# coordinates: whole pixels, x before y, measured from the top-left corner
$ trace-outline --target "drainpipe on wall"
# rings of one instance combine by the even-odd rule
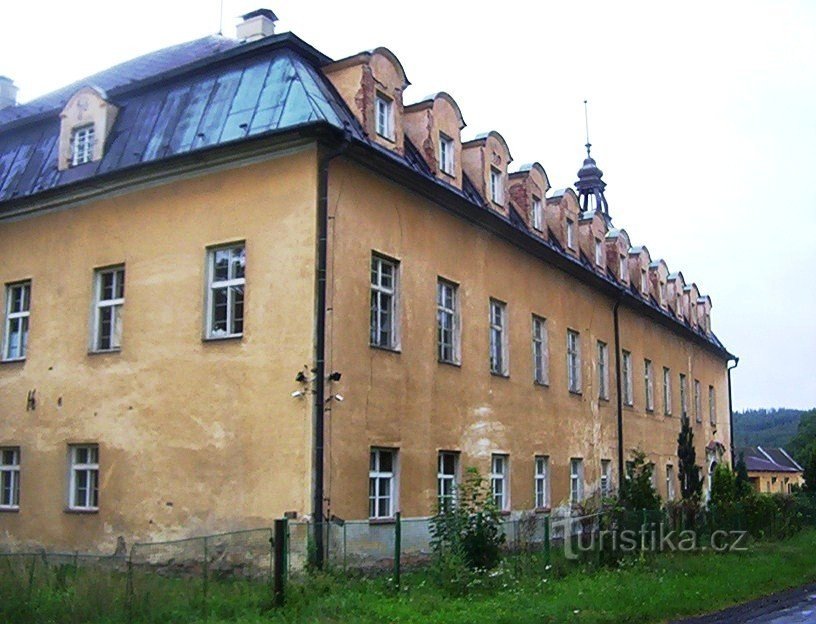
[[[315,331],[315,377],[313,415],[314,423],[314,479],[312,513],[315,529],[315,564],[318,569],[322,569],[325,555],[323,542],[324,500],[325,389],[326,375],[325,363],[326,357],[326,291],[328,252],[327,245],[329,216],[328,205],[329,167],[331,160],[344,153],[350,142],[350,131],[346,127],[341,144],[334,149],[320,154],[318,164],[317,239],[315,285],[316,324]]]
[[[732,367],[729,362],[727,369],[728,395],[729,415],[729,427],[731,458],[731,465],[732,469],[736,469],[736,460],[734,444],[733,410],[732,403],[732,392],[731,371],[737,367],[739,363],[739,358],[734,355]]]
[[[618,488],[624,483],[625,475],[624,467],[623,424],[622,382],[621,373],[621,356],[619,322],[619,307],[622,302],[619,298],[615,303],[613,310],[616,372],[617,417],[618,453]]]

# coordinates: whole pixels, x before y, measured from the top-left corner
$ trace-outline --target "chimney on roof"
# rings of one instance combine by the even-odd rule
[[[0,110],[17,105],[17,95],[18,89],[10,78],[4,76],[0,76]]]
[[[275,23],[278,19],[274,13],[268,9],[257,9],[242,16],[243,21],[236,26],[237,38],[245,42],[251,42],[275,34]]]

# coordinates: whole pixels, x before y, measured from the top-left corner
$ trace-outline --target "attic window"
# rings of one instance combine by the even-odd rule
[[[71,134],[71,166],[78,166],[92,161],[93,157],[93,148],[95,135],[94,128],[94,124],[89,124],[72,129]]]
[[[596,238],[595,241],[595,261],[597,266],[603,266],[603,259],[604,255],[603,248],[603,244],[600,239]]]
[[[619,255],[619,269],[620,277],[621,281],[628,281],[629,276],[628,275],[628,269],[627,260],[625,255]]]
[[[494,167],[490,167],[490,196],[492,201],[497,204],[502,204],[503,198],[501,180],[501,172]]]
[[[574,222],[568,218],[566,221],[566,240],[568,248],[573,249],[575,245],[574,236]]]
[[[378,135],[390,140],[394,139],[393,103],[391,99],[382,94],[378,93],[376,97],[376,131]]]
[[[641,271],[641,290],[643,294],[648,294],[648,283],[647,272],[644,268]]]
[[[532,217],[533,227],[540,232],[543,228],[542,204],[540,199],[534,196],[533,201]]]
[[[449,175],[454,175],[454,141],[449,137],[441,133],[440,132],[439,141],[439,167],[442,172]]]

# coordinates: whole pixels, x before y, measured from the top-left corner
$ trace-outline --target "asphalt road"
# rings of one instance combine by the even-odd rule
[[[678,620],[672,624],[816,624],[816,583],[765,597],[715,613],[690,619]]]

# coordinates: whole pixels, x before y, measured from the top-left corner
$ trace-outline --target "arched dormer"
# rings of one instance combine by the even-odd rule
[[[629,256],[629,268],[630,282],[636,286],[639,293],[644,299],[648,300],[650,296],[649,265],[651,264],[651,257],[648,249],[645,245],[630,247],[628,254]]]
[[[462,187],[461,131],[466,125],[459,107],[455,100],[446,92],[440,92],[404,107],[403,122],[405,135],[420,152],[436,176],[458,188]]]
[[[667,283],[669,272],[668,266],[663,259],[659,259],[650,263],[649,268],[650,293],[653,298],[662,309],[667,309]]]
[[[695,283],[691,283],[684,288],[689,302],[689,309],[688,320],[690,325],[695,328],[698,327],[699,320],[698,315],[698,301],[700,297],[699,289]]]
[[[382,46],[335,62],[323,67],[323,71],[336,88],[371,139],[389,149],[403,153],[403,91],[410,85],[400,61],[391,51]]]
[[[628,286],[630,282],[628,255],[631,245],[629,237],[627,233],[624,229],[613,229],[608,231],[605,238],[607,271],[613,275],[621,284]]]
[[[501,134],[495,131],[490,131],[464,143],[462,147],[462,161],[463,173],[468,176],[487,203],[492,209],[506,216],[509,214],[507,191],[508,166],[512,159],[508,146]]]
[[[543,236],[546,230],[545,213],[546,195],[550,188],[550,184],[545,169],[536,161],[530,164],[524,164],[516,171],[509,174],[508,179],[508,192],[511,200],[518,209],[529,229],[539,235]]]
[[[58,169],[62,171],[74,167],[101,160],[104,154],[105,144],[118,112],[118,107],[107,101],[106,94],[101,90],[91,86],[84,86],[71,96],[60,114],[60,128],[58,158]]]
[[[579,257],[579,239],[578,224],[580,216],[580,212],[578,196],[571,188],[555,190],[547,199],[545,206],[545,221],[548,231],[548,238],[554,238],[559,246],[567,253],[577,258]]]
[[[711,334],[711,319],[710,319],[712,304],[711,298],[707,295],[702,295],[697,298],[698,324],[699,329],[707,334]]]
[[[580,214],[579,223],[579,242],[581,251],[586,258],[598,273],[605,275],[607,266],[605,239],[608,228],[607,221],[602,212],[598,211],[586,211]]]
[[[667,291],[668,307],[680,319],[684,318],[684,295],[685,281],[682,272],[677,271],[668,275],[667,280]]]

